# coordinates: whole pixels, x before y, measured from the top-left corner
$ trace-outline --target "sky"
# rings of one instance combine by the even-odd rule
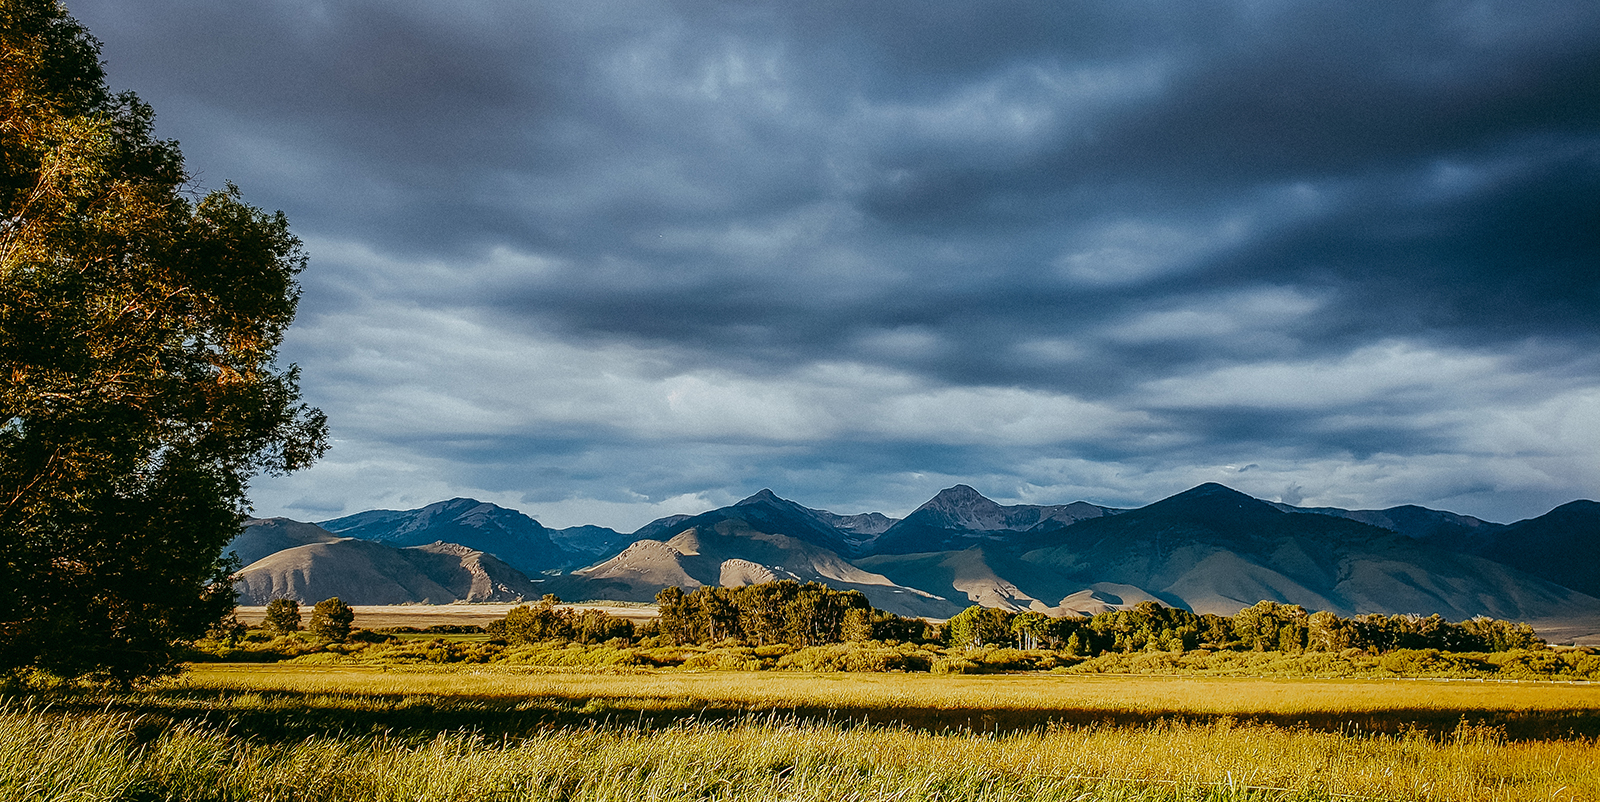
[[[1412,503],[1509,523],[1600,492],[1600,4],[1572,2],[808,2],[545,2],[541,0],[67,0],[68,9],[102,41],[109,83],[154,105],[158,135],[180,141],[197,190],[239,184],[248,203],[286,213],[309,258],[298,317],[279,359],[299,366],[304,399],[328,413],[333,447],[313,468],[252,482],[254,513],[312,521],[467,496],[521,510],[552,528],[594,523],[628,532],[659,516],[721,507],[766,487],[812,508],[903,516],[943,488],[963,482],[1004,503],[1143,505],[1209,480],[1291,505],[1375,508]]]

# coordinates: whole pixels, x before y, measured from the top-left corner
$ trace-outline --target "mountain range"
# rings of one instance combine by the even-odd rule
[[[1411,505],[1379,510],[1295,507],[1256,499],[1217,484],[1206,484],[1138,509],[1116,509],[1080,501],[1061,505],[1000,505],[965,484],[946,489],[902,519],[810,509],[765,490],[728,507],[696,515],[664,517],[628,534],[593,525],[552,531],[520,512],[464,498],[407,511],[377,510],[313,524],[277,519],[250,521],[231,547],[245,564],[237,583],[246,604],[285,594],[311,603],[335,594],[352,603],[506,600],[555,593],[563,598],[649,601],[663,586],[737,586],[785,578],[864,592],[876,607],[903,614],[943,619],[973,604],[1059,615],[1091,614],[1151,600],[1200,612],[1229,614],[1263,599],[1340,613],[1439,614],[1456,621],[1478,615],[1529,622],[1555,639],[1600,634],[1600,503],[1577,500],[1539,517],[1506,525]]]

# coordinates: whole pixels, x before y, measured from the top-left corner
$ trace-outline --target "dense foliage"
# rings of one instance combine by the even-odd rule
[[[304,258],[282,215],[267,215],[243,202],[234,187],[195,198],[176,143],[154,138],[150,108],[130,93],[110,94],[99,65],[99,44],[53,0],[0,0],[0,588],[0,675],[37,668],[71,677],[89,673],[124,680],[173,668],[174,642],[201,636],[235,605],[222,549],[242,521],[247,477],[259,471],[292,471],[321,453],[326,436],[322,413],[299,405],[295,371],[275,369],[274,354],[293,315]]]
[[[875,610],[860,592],[835,590],[820,584],[785,580],[741,587],[699,587],[688,593],[671,586],[657,594],[659,617],[637,634],[659,646],[728,644],[759,647],[777,644],[805,647],[872,641],[940,644],[963,650],[1006,645],[1017,649],[1057,651],[1069,657],[1091,657],[1107,653],[1184,652],[1199,648],[1297,653],[1355,650],[1378,654],[1399,650],[1432,650],[1448,652],[1498,652],[1544,646],[1529,626],[1481,617],[1455,624],[1440,617],[1368,614],[1346,619],[1329,612],[1308,613],[1301,607],[1264,600],[1229,617],[1197,613],[1149,602],[1088,617],[1050,617],[1037,612],[1014,612],[974,605],[940,626]],[[548,595],[537,607],[521,606],[490,627],[490,634],[519,644],[547,641],[601,642],[635,637],[631,625],[592,609],[581,614],[555,606],[560,600]]]
[[[354,618],[354,610],[337,597],[332,597],[315,605],[307,628],[313,636],[330,641],[343,641],[350,635]]]
[[[599,643],[619,639],[627,642],[635,636],[632,622],[592,609],[578,612],[569,607],[556,607],[560,600],[552,595],[546,595],[537,605],[522,605],[509,611],[505,618],[491,623],[487,628],[488,635],[515,644],[523,644],[553,641],[587,643]]]
[[[273,600],[266,606],[263,628],[274,634],[281,635],[300,631],[302,619],[298,601],[287,598],[278,598]]]
[[[1400,649],[1430,649],[1452,652],[1497,652],[1545,645],[1527,624],[1518,624],[1481,617],[1454,624],[1437,616],[1363,614],[1347,620],[1327,611],[1308,613],[1303,607],[1264,600],[1229,617],[1201,614],[1149,602],[1088,617],[1051,618],[1035,612],[1012,613],[991,608],[971,607],[945,624],[946,641],[954,645],[976,647],[986,644],[1006,644],[1024,648],[1044,647],[1077,656],[1146,651],[1181,652],[1201,647],[1293,653],[1355,649],[1379,654]]]
[[[232,609],[231,566],[221,553],[244,517],[246,480],[257,471],[293,471],[322,453],[326,427],[321,413],[299,404],[295,369],[276,369],[275,352],[295,312],[303,255],[284,218],[246,205],[234,187],[200,196],[189,185],[177,143],[154,138],[151,109],[131,93],[111,94],[99,64],[98,43],[53,0],[0,0],[0,589],[0,676],[38,669],[69,677],[90,674],[125,680],[174,668],[176,642],[201,636]]]
[[[802,584],[789,579],[740,587],[700,587],[687,594],[677,587],[666,588],[656,596],[659,613],[654,634],[668,644],[714,643],[730,639],[758,646],[781,643],[805,646],[871,640],[921,640],[927,627],[920,620],[906,619],[873,608],[863,594],[855,591],[839,591],[815,582]]]

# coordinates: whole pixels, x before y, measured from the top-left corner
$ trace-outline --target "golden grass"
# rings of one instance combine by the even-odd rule
[[[1508,738],[1504,727],[1469,723],[1484,716],[1546,723],[1600,712],[1600,686],[1562,683],[1023,675],[825,674],[672,671],[560,672],[492,666],[392,668],[294,664],[207,664],[136,695],[57,701],[52,709],[0,702],[0,799],[107,802],[146,800],[458,800],[758,802],[861,800],[956,802],[1135,800],[1333,800],[1342,799],[1600,802],[1600,742],[1593,737]],[[1388,722],[1387,731],[1343,725],[1351,721]]]
[[[487,698],[603,699],[624,708],[692,707],[706,703],[755,711],[819,708],[843,710],[910,709],[961,711],[1099,711],[1150,714],[1257,715],[1372,714],[1400,711],[1488,711],[1522,715],[1581,710],[1600,714],[1600,684],[1423,680],[1357,680],[1184,677],[1122,677],[1039,674],[987,675],[635,671],[620,674],[540,671],[492,666],[407,669],[335,665],[289,664],[198,664],[174,683],[184,688],[311,693],[464,696]]]
[[[136,716],[105,713],[70,718],[0,708],[0,797],[48,802],[151,799],[345,800],[683,800],[819,800],[974,800],[1295,800],[1372,799],[1494,802],[1517,800],[1600,800],[1600,750],[1593,741],[1511,743],[1483,730],[1466,728],[1443,740],[1417,735],[1359,737],[1258,725],[1162,723],[1138,727],[1055,728],[1002,735],[944,734],[780,719],[724,725],[690,722],[655,731],[618,727],[569,728],[503,743],[460,732],[414,743],[379,737],[316,737],[288,744],[258,743],[213,729],[179,726],[142,745],[135,736]]]

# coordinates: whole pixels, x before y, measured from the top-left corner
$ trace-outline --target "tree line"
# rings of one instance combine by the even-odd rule
[[[1361,614],[1347,619],[1328,611],[1309,612],[1300,606],[1264,600],[1231,616],[1201,614],[1148,601],[1127,609],[1108,611],[1086,617],[1058,617],[979,606],[972,606],[940,625],[875,609],[861,592],[836,590],[820,583],[784,580],[740,587],[666,588],[657,594],[658,618],[641,626],[594,609],[579,613],[556,605],[561,601],[550,595],[536,605],[519,607],[488,627],[489,634],[518,644],[556,640],[595,644],[615,640],[663,645],[704,646],[729,643],[753,646],[784,644],[799,647],[870,641],[938,644],[956,648],[979,648],[990,644],[1057,651],[1071,656],[1090,657],[1110,652],[1217,650],[1300,652],[1357,650],[1379,654],[1401,649],[1433,649],[1452,652],[1499,652],[1545,645],[1529,625],[1482,617],[1452,623],[1439,616]]]
[[[1074,657],[1146,651],[1178,652],[1199,649],[1294,653],[1354,650],[1379,654],[1405,649],[1450,652],[1500,652],[1545,646],[1529,625],[1482,617],[1452,623],[1439,616],[1363,614],[1346,619],[1328,611],[1309,612],[1300,606],[1264,600],[1231,616],[1200,614],[1150,601],[1090,616],[1053,617],[1034,611],[1015,612],[974,605],[940,625],[875,609],[861,592],[837,590],[821,584],[782,580],[741,587],[666,588],[657,594],[658,618],[641,625],[596,609],[575,610],[553,595],[515,608],[483,629],[492,639],[512,644],[552,642],[670,646],[817,646],[871,641],[941,645],[957,649],[1009,646],[1025,650],[1050,650]],[[343,640],[350,634],[353,612],[335,597],[315,605],[309,630],[320,639]],[[264,627],[279,635],[299,630],[301,618],[297,602],[277,598],[268,607]]]
[[[1014,613],[994,608],[971,607],[949,620],[943,628],[943,641],[951,646],[972,648],[988,644],[1014,645],[1018,648],[1046,648],[1077,656],[1093,656],[1109,652],[1186,651],[1202,647],[1292,653],[1354,649],[1380,654],[1401,649],[1431,649],[1454,652],[1497,652],[1545,645],[1529,625],[1481,617],[1453,624],[1440,616],[1361,614],[1347,619],[1328,611],[1309,612],[1300,606],[1264,600],[1229,617],[1212,614],[1200,614],[1147,601],[1128,609],[1103,612],[1090,617],[1053,618],[1037,612]]]
[[[801,647],[870,640],[919,641],[931,639],[927,624],[919,619],[908,619],[874,608],[860,591],[840,591],[816,582],[800,583],[790,579],[739,587],[699,587],[686,594],[680,587],[668,587],[655,596],[659,611],[653,633],[659,640],[672,645],[711,644],[732,640],[757,646],[785,643]]]

